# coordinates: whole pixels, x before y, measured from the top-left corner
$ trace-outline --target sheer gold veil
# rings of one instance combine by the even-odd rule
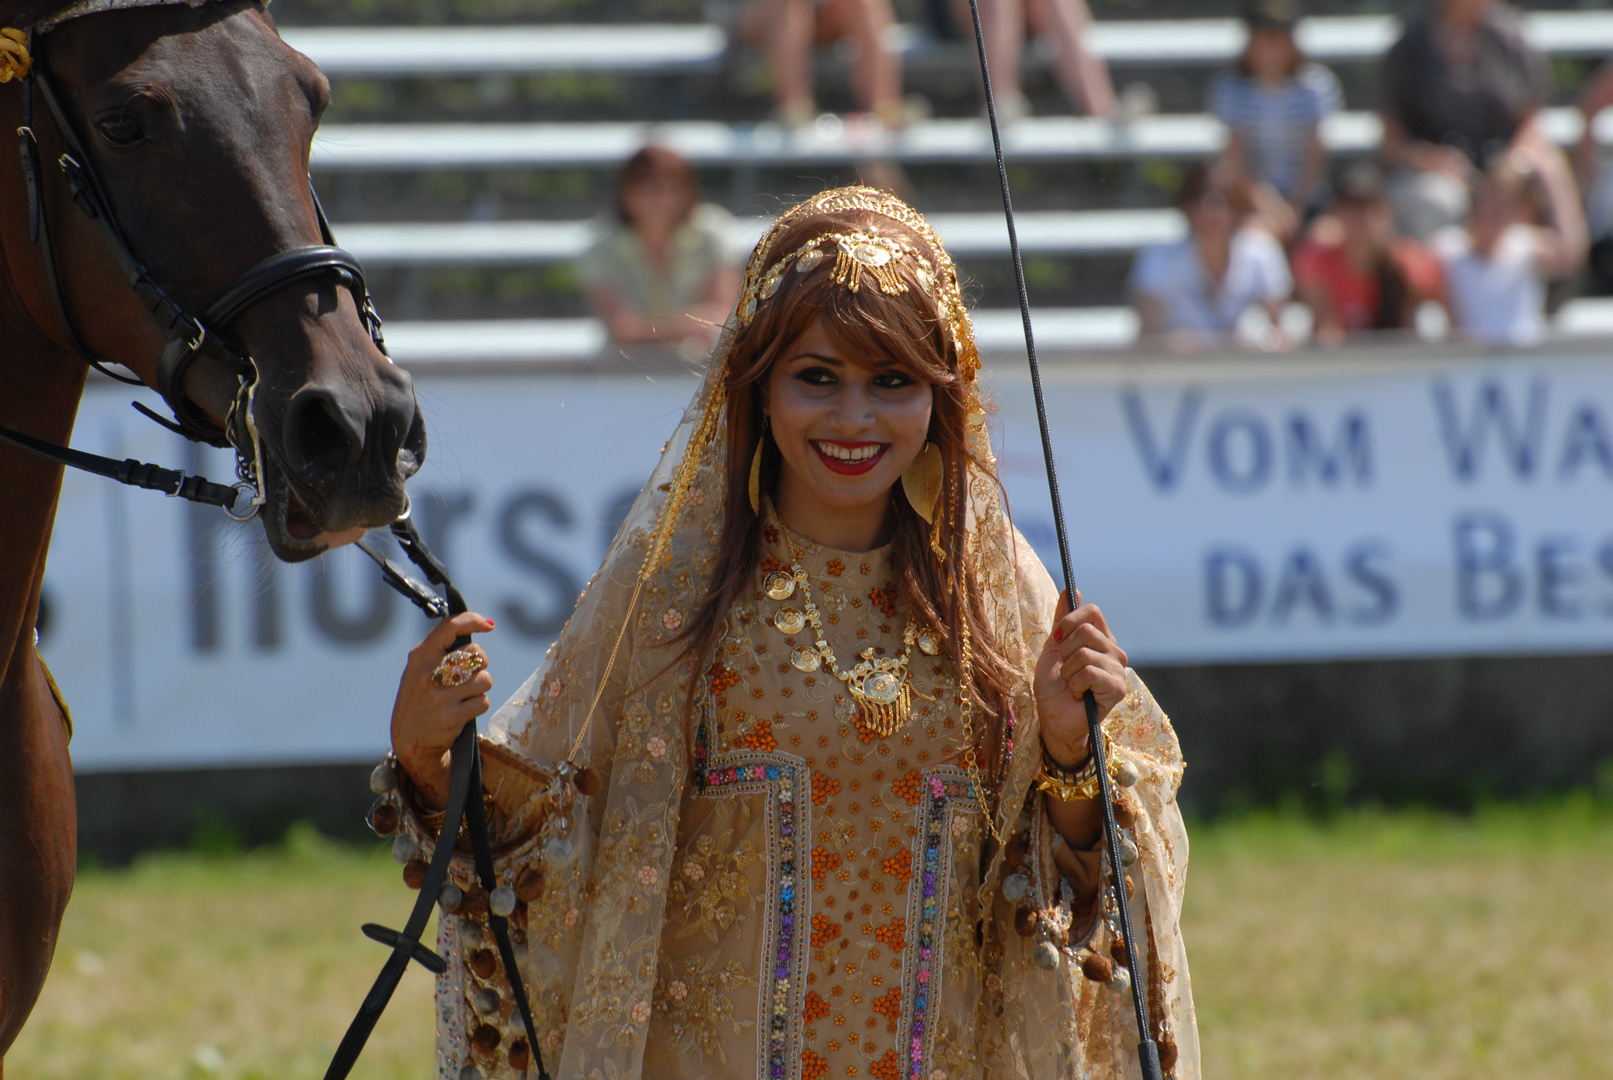
[[[921,216],[891,195],[868,188],[842,188],[812,198],[783,214],[749,259],[738,311],[724,329],[699,388],[561,634],[536,672],[490,720],[488,738],[542,769],[573,761],[603,778],[601,794],[577,801],[575,826],[561,843],[552,833],[530,841],[532,859],[547,842],[546,888],[529,906],[524,961],[544,1058],[556,1077],[636,1078],[641,1068],[681,801],[696,763],[683,710],[691,680],[699,678],[680,635],[710,585],[726,508],[727,440],[724,381],[737,335],[764,290],[779,233],[812,215],[846,209],[870,210],[919,232],[939,257],[933,296],[965,366],[979,367],[973,337],[951,261]],[[967,544],[998,646],[1014,668],[1017,729],[1012,731],[995,802],[998,832],[1016,830],[1040,759],[1031,675],[1054,610],[1057,592],[1035,555],[1009,522],[986,439],[977,442],[967,510]],[[1007,935],[1021,1017],[1012,1038],[1027,1075],[1066,1076],[1076,994],[1089,1014],[1083,1023],[1124,1031],[1124,1001],[1105,991],[1095,997],[1077,972],[1040,970],[1011,930]],[[1189,1016],[1185,962],[1174,927],[1181,880],[1166,880],[1167,845],[1186,846],[1172,800],[1181,766],[1173,735],[1165,741],[1139,720],[1137,746],[1123,738],[1117,751],[1163,782],[1143,816],[1164,826],[1163,844],[1138,839],[1146,857],[1159,863],[1147,876],[1151,910],[1169,914],[1171,948],[1164,953]],[[985,911],[997,910],[1003,852],[994,844],[982,887]],[[459,948],[446,932],[441,942],[452,952]]]

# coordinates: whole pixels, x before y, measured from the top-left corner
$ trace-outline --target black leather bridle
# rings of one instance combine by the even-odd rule
[[[86,347],[68,313],[43,193],[43,174],[38,141],[33,130],[34,95],[38,94],[50,112],[64,150],[58,159],[73,201],[101,237],[131,287],[168,337],[156,366],[156,388],[174,414],[172,421],[137,403],[135,407],[164,426],[192,440],[237,450],[240,479],[253,489],[253,515],[264,502],[261,449],[252,415],[252,399],[259,375],[253,356],[224,333],[233,320],[266,296],[294,282],[328,276],[351,291],[371,341],[386,354],[381,324],[357,258],[335,245],[331,227],[310,180],[309,188],[324,243],[283,250],[258,262],[221,289],[198,315],[193,315],[171,295],[136,256],[119,229],[105,191],[45,68],[40,52],[43,36],[30,33],[28,45],[33,64],[22,80],[22,122],[18,128],[19,152],[27,191],[30,241],[40,247],[51,297],[61,328],[73,350],[86,364],[119,381],[134,384],[141,382],[116,372]],[[204,355],[226,364],[237,375],[239,391],[224,425],[215,424],[183,394],[183,380],[190,363]]]
[[[55,444],[0,426],[0,439],[54,462],[175,497],[218,506],[239,522],[254,517],[263,503],[261,449],[251,408],[259,371],[250,354],[221,333],[238,315],[271,293],[293,282],[329,275],[352,292],[370,339],[386,354],[381,325],[357,258],[335,246],[332,230],[310,180],[309,187],[324,243],[293,248],[267,257],[222,288],[197,317],[188,313],[136,258],[118,228],[91,162],[39,59],[37,34],[30,33],[28,44],[33,63],[22,81],[23,106],[18,142],[28,196],[30,241],[40,246],[51,296],[60,324],[72,348],[86,364],[121,382],[143,384],[110,368],[84,346],[67,311],[44,203],[39,146],[32,128],[33,96],[37,91],[52,115],[65,151],[58,158],[75,205],[90,219],[138,296],[168,336],[157,365],[157,389],[174,413],[171,421],[136,403],[136,408],[165,427],[198,442],[235,449],[240,482],[230,487],[133,459],[119,461]],[[466,723],[453,745],[451,789],[441,836],[411,916],[402,931],[365,923],[363,933],[393,950],[341,1042],[326,1073],[327,1080],[346,1078],[411,960],[441,975],[447,963],[420,940],[445,882],[463,820],[469,835],[477,877],[488,892],[496,887],[489,830],[479,793],[483,785],[475,720]],[[442,618],[467,610],[445,569],[422,542],[407,510],[390,528],[402,551],[444,595],[418,582],[367,544],[358,545],[380,565],[385,581],[430,616]],[[223,427],[213,423],[182,394],[183,376],[189,364],[204,354],[234,368],[240,385]],[[488,918],[528,1041],[539,1080],[548,1080],[507,920],[490,912]],[[235,508],[244,489],[252,492],[252,510],[241,515]],[[462,636],[450,648],[470,643]]]

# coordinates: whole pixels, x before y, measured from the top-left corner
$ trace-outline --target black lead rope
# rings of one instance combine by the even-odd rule
[[[497,885],[489,831],[481,798],[469,798],[469,792],[482,790],[481,764],[475,720],[466,723],[453,744],[450,794],[439,838],[417,901],[403,930],[397,931],[374,923],[362,925],[363,934],[394,949],[342,1039],[326,1073],[326,1080],[342,1080],[347,1077],[412,959],[438,976],[447,971],[446,962],[420,940],[441,891],[463,822],[470,839],[477,877],[489,895]],[[63,447],[0,425],[0,439],[54,463],[190,501],[223,507],[229,515],[246,483],[226,487],[196,476],[131,459],[120,460]],[[442,586],[446,599],[413,579],[396,564],[362,541],[357,546],[380,565],[384,580],[429,616],[440,619],[464,612],[467,606],[443,567],[424,544],[407,514],[390,528],[401,549],[434,585]],[[538,1080],[549,1080],[537,1041],[533,1018],[506,919],[489,911],[488,920],[528,1041]],[[471,643],[468,636],[458,637],[451,650]]]
[[[340,1043],[325,1074],[325,1080],[344,1080],[349,1074],[412,959],[439,976],[447,971],[447,962],[420,940],[442,890],[463,821],[470,838],[477,877],[489,895],[497,885],[489,832],[482,800],[482,772],[475,720],[464,725],[452,746],[450,793],[438,839],[420,893],[401,932],[374,923],[362,926],[363,934],[393,949]],[[397,565],[364,542],[358,546],[381,567],[385,581],[431,617],[439,618],[465,612],[467,606],[444,568],[425,545],[407,514],[390,528],[401,549],[430,582],[441,587],[446,599],[410,578]],[[550,1080],[541,1055],[533,1018],[506,919],[489,911],[488,919],[527,1039],[538,1080]],[[461,635],[450,649],[466,646],[472,639]]]
[[[55,444],[0,425],[0,439],[54,463],[74,468],[143,489],[161,491],[172,497],[220,507],[231,513],[242,491],[251,486],[243,482],[230,486],[214,483],[202,477],[130,458],[120,460]]]
[[[156,389],[174,410],[176,419],[169,421],[137,402],[135,407],[165,427],[192,440],[220,447],[234,446],[231,436],[195,414],[181,392],[185,367],[204,351],[242,365],[242,393],[258,377],[251,356],[219,339],[208,327],[225,327],[244,310],[285,284],[328,275],[352,293],[363,323],[377,349],[386,354],[381,324],[357,259],[335,246],[331,226],[310,180],[309,189],[323,242],[274,253],[229,282],[198,317],[190,315],[139,262],[119,231],[92,164],[46,74],[38,35],[27,36],[34,67],[22,80],[22,112],[18,146],[27,197],[30,241],[40,246],[53,306],[69,346],[86,364],[121,382],[140,385],[142,381],[111,370],[78,336],[68,312],[46,210],[40,149],[32,124],[36,90],[48,108],[64,151],[58,158],[73,201],[97,231],[132,288],[169,337],[157,364]],[[462,823],[469,834],[477,876],[489,894],[496,886],[488,827],[480,795],[483,782],[475,720],[466,724],[453,743],[449,805],[421,893],[402,932],[367,923],[362,932],[394,949],[347,1031],[326,1073],[327,1080],[346,1078],[412,959],[440,976],[447,963],[420,940],[447,875]],[[244,518],[233,511],[243,490],[265,482],[262,476],[231,486],[133,459],[118,460],[62,446],[1,426],[0,439],[49,461],[189,501],[219,506],[237,522],[256,516],[257,502]],[[407,513],[390,528],[405,554],[446,597],[440,597],[365,544],[358,545],[380,564],[385,581],[434,618],[465,612],[466,605],[444,569],[421,540]],[[539,1080],[548,1080],[506,919],[490,912],[488,918],[526,1033]],[[467,645],[471,638],[462,635],[450,648]]]
[[[1068,599],[1076,595],[1071,557],[1033,329],[1026,282],[1017,235],[1002,140],[990,76],[978,0],[969,0],[982,80],[1016,282],[1038,422],[1057,535],[1062,573]],[[1120,924],[1131,980],[1131,989],[1139,1037],[1138,1056],[1142,1080],[1162,1080],[1157,1042],[1153,1039],[1125,883],[1119,833],[1115,816],[1102,731],[1094,696],[1090,690],[1083,696],[1092,753],[1097,774],[1106,842]]]

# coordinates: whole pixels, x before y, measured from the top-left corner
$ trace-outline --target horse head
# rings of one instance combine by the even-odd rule
[[[54,0],[32,13],[15,11],[22,3],[0,3],[11,25],[50,27],[33,38],[36,65],[42,65],[63,115],[34,104],[32,120],[44,166],[41,188],[69,330],[60,326],[43,273],[16,274],[16,253],[8,252],[19,292],[41,330],[65,348],[75,333],[90,354],[125,365],[153,388],[159,385],[159,357],[175,338],[130,285],[105,238],[75,203],[55,163],[72,142],[57,129],[66,121],[128,250],[180,309],[197,314],[268,257],[322,242],[321,220],[307,178],[311,139],[330,96],[329,83],[312,61],[283,43],[264,4],[248,0],[164,3],[78,15],[52,26]],[[227,338],[234,358],[249,356],[257,374],[250,410],[260,447],[264,529],[271,547],[283,560],[299,561],[398,518],[408,507],[404,484],[425,458],[426,436],[409,375],[389,362],[367,329],[353,275],[339,270],[296,277],[259,295],[207,332]],[[234,442],[250,460],[237,410],[246,401],[239,366],[219,350],[203,350],[163,389],[182,415],[237,434]]]

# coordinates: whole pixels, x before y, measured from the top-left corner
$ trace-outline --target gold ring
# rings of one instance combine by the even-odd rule
[[[487,666],[485,655],[478,649],[467,647],[448,652],[434,670],[431,676],[432,681],[442,686],[451,688],[459,686],[467,682],[477,673]]]

